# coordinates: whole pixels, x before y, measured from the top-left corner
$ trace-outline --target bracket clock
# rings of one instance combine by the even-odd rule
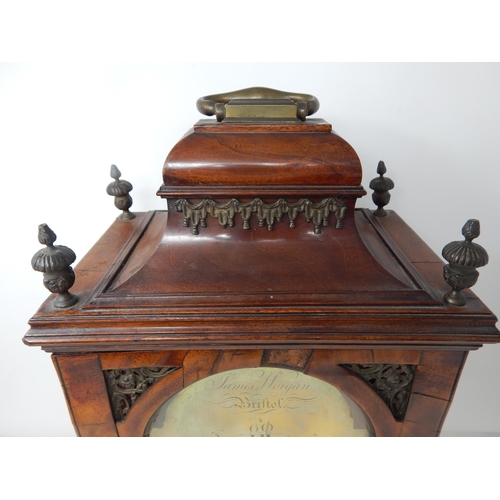
[[[50,352],[64,392],[75,431],[80,436],[439,436],[469,351],[500,341],[495,316],[470,289],[478,279],[478,268],[487,264],[488,254],[475,240],[479,235],[479,220],[464,221],[462,236],[442,249],[446,265],[395,212],[387,209],[393,184],[382,161],[370,186],[375,209],[356,209],[356,201],[367,193],[361,185],[362,169],[356,151],[323,120],[310,118],[320,107],[315,96],[253,87],[230,93],[201,97],[197,102],[198,111],[213,118],[201,119],[170,151],[163,167],[163,183],[156,194],[166,200],[166,211],[132,212],[131,185],[113,165],[108,192],[121,214],[73,271],[74,253],[69,248],[55,244],[56,235],[45,223],[39,226],[39,242],[45,246],[32,257],[32,268],[43,273],[44,285],[53,293],[32,318],[23,342]]]

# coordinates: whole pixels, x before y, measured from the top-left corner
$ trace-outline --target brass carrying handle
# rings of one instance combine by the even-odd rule
[[[260,102],[275,100],[284,100],[293,101],[297,107],[296,116],[299,120],[304,121],[306,117],[316,112],[319,108],[319,102],[316,97],[308,94],[294,93],[288,92],[262,87],[252,87],[246,89],[220,94],[205,96],[198,99],[196,104],[199,112],[206,115],[211,116],[215,115],[218,122],[226,119],[226,105],[235,99],[240,100],[261,100]],[[279,118],[279,116],[274,117]]]

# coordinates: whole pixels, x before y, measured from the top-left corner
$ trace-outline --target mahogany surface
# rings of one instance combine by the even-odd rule
[[[163,176],[166,190],[171,186],[181,186],[202,185],[206,188],[214,183],[214,172],[216,172],[217,185],[229,185],[236,195],[239,186],[255,186],[262,187],[270,185],[289,186],[302,186],[306,185],[329,186],[360,185],[361,179],[360,161],[354,150],[345,140],[330,131],[332,126],[314,127],[308,122],[295,125],[288,125],[285,132],[281,126],[266,127],[253,125],[242,134],[242,125],[222,124],[217,128],[212,125],[200,123],[191,131],[172,149],[165,163]],[[331,165],[331,158],[335,158],[335,164]]]
[[[159,406],[178,391],[207,376],[233,369],[272,366],[296,370],[333,384],[363,407],[373,425],[376,436],[438,436],[452,400],[461,370],[466,358],[466,353],[454,351],[411,351],[368,349],[328,349],[230,350],[213,350],[163,351],[160,356],[155,352],[111,353],[75,355],[57,355],[53,356],[67,399],[68,406],[77,434],[81,436],[143,436],[148,434],[150,422]],[[397,421],[380,397],[365,383],[338,365],[342,363],[406,363],[418,365],[411,396],[404,420]],[[138,366],[178,366],[179,368],[152,385],[137,401],[123,421],[115,421],[104,388],[103,370],[119,367],[125,369]],[[94,386],[94,377],[100,382]],[[102,389],[96,392],[96,386]]]
[[[210,227],[196,237],[176,222],[171,233],[162,231],[167,218],[164,212],[141,213],[132,221],[117,220],[75,269],[77,280],[72,290],[81,298],[72,309],[56,310],[49,299],[30,322],[31,329],[24,338],[26,344],[39,346],[50,352],[68,352],[122,350],[206,348],[279,347],[290,345],[317,348],[374,344],[380,346],[432,346],[475,349],[487,342],[497,342],[496,317],[469,289],[467,306],[458,309],[440,300],[448,288],[442,276],[442,262],[393,211],[384,219],[373,218],[367,210],[356,211],[357,226],[363,236],[355,249],[350,245],[357,235],[348,224],[340,230],[329,228],[331,234],[313,235],[300,228],[283,228],[287,233],[286,244],[293,248],[294,237],[300,240],[308,236],[319,249],[317,255],[323,267],[302,253],[300,245],[288,259],[276,249],[283,240],[280,227],[275,231],[258,228],[263,238],[252,241],[252,231],[245,231],[246,240],[233,241],[233,231],[238,238],[244,232],[235,227],[227,230],[227,240],[210,237]],[[243,257],[259,251],[268,258],[250,262],[259,270],[254,275]],[[320,252],[324,244],[335,247],[335,252]],[[144,243],[136,241],[142,235]]]
[[[75,269],[76,283],[71,291],[80,298],[77,304],[67,309],[55,309],[51,296],[33,317],[23,342],[52,353],[76,432],[82,436],[147,436],[149,425],[160,405],[181,389],[212,374],[239,368],[274,366],[300,371],[335,385],[363,408],[373,425],[376,436],[438,436],[469,351],[500,340],[494,314],[468,289],[466,306],[457,308],[442,301],[449,288],[443,278],[443,262],[396,213],[389,210],[387,217],[375,217],[369,209],[355,209],[355,200],[365,193],[361,183],[361,162],[350,145],[331,131],[331,126],[320,120],[309,120],[302,124],[218,124],[203,119],[173,148],[164,165],[164,182],[157,194],[167,199],[167,211],[138,212],[133,220],[116,220]],[[341,229],[331,223],[318,234],[301,213],[292,229],[286,215],[269,230],[259,226],[254,214],[247,230],[236,217],[234,227],[224,227],[212,218],[194,235],[175,203],[185,196],[193,205],[208,198],[222,204],[235,197],[245,204],[257,197],[269,204],[282,197],[292,204],[305,197],[315,204],[329,196],[338,197],[347,207]],[[344,368],[343,364],[413,366],[415,373],[404,418],[397,418],[374,390],[364,381]],[[104,375],[109,370],[131,370],[151,367],[173,369],[139,396],[124,419],[116,418]]]

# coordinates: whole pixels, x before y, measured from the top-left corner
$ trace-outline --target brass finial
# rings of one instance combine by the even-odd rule
[[[394,182],[389,178],[383,177],[387,170],[384,162],[379,160],[377,171],[379,177],[372,180],[369,185],[370,189],[374,190],[372,197],[373,201],[378,208],[374,211],[374,215],[381,217],[387,216],[387,213],[384,208],[389,203],[391,196],[388,190],[394,189]]]
[[[120,180],[121,173],[115,164],[111,165],[110,176],[115,180],[108,185],[106,190],[108,195],[115,197],[114,203],[117,209],[122,210],[122,214],[117,219],[128,220],[135,218],[135,214],[129,211],[130,207],[132,206],[133,200],[129,193],[134,188],[130,182],[124,180]]]
[[[465,239],[464,241],[455,241],[448,244],[443,248],[442,255],[450,263],[444,266],[444,280],[453,288],[444,296],[444,300],[450,304],[457,306],[464,306],[466,302],[465,297],[461,290],[472,287],[477,281],[479,274],[475,268],[485,266],[488,262],[489,258],[485,249],[472,241],[480,235],[480,224],[478,220],[470,218],[462,228],[462,233]]]
[[[47,246],[35,253],[31,261],[32,269],[43,273],[43,281],[44,285],[50,292],[59,294],[54,301],[54,306],[58,308],[64,308],[72,306],[78,301],[78,297],[68,292],[75,282],[75,273],[70,265],[75,261],[76,257],[75,253],[66,246],[53,245],[57,237],[47,224],[41,224],[38,228],[38,238],[40,243]]]

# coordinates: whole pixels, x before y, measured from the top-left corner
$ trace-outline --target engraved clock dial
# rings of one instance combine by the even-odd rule
[[[233,370],[214,375],[199,381],[180,391],[163,405],[151,427],[150,436],[212,436],[216,437],[233,436],[266,437],[303,436],[373,436],[370,423],[360,408],[349,398],[335,387],[325,382],[292,370],[265,367]]]

